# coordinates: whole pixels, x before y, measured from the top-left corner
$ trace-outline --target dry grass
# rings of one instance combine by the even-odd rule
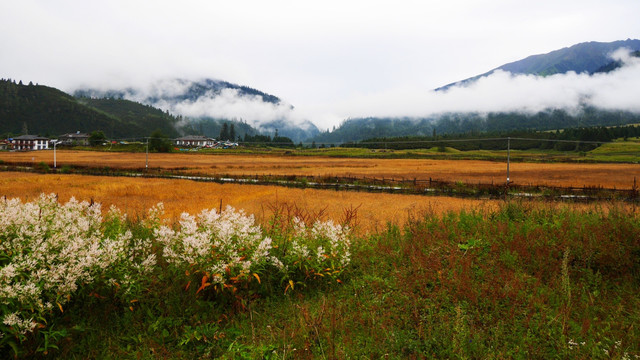
[[[295,204],[298,208],[316,214],[322,213],[324,218],[339,221],[345,216],[345,210],[357,208],[359,225],[362,231],[374,231],[382,229],[388,222],[403,223],[411,216],[418,216],[424,213],[441,213],[463,209],[496,208],[500,201],[471,200],[443,197],[347,192],[329,190],[295,189],[271,186],[201,183],[184,180],[147,179],[70,175],[45,175],[26,173],[5,172],[0,179],[0,196],[19,197],[23,200],[33,200],[42,193],[56,193],[61,201],[66,201],[72,196],[80,200],[93,200],[102,204],[105,211],[111,204],[134,216],[140,216],[149,208],[159,202],[164,202],[167,220],[173,221],[183,212],[196,213],[206,208],[219,208],[221,201],[223,206],[229,205],[255,215],[260,221],[266,219],[271,213],[271,207],[277,203]]]
[[[149,154],[149,166],[153,168],[176,169],[213,175],[287,175],[310,176],[336,176],[419,179],[433,179],[449,181],[460,181],[468,183],[503,183],[506,178],[506,164],[501,162],[460,160],[384,159],[373,159],[248,155],[180,154]],[[527,185],[574,186],[601,186],[610,188],[629,189],[633,186],[634,177],[640,179],[640,167],[634,164],[615,164],[511,163],[511,180],[516,184]],[[58,151],[57,157],[58,165],[108,166],[115,168],[145,168],[145,153],[119,153],[76,151]],[[26,153],[8,152],[0,153],[0,160],[15,162],[45,162],[53,166],[53,151],[39,151]]]

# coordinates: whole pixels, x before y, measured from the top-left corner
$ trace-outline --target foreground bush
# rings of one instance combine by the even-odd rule
[[[0,306],[2,313],[0,328],[0,354],[27,355],[39,352],[45,353],[58,348],[58,342],[69,335],[68,328],[76,326],[65,315],[88,304],[113,304],[119,308],[134,311],[134,307],[158,297],[151,292],[162,287],[178,292],[177,296],[198,296],[212,288],[216,290],[207,297],[215,302],[217,292],[229,292],[242,302],[244,295],[255,295],[264,282],[272,287],[271,291],[283,293],[295,284],[315,280],[292,277],[288,270],[294,268],[321,268],[330,259],[338,257],[337,250],[344,253],[331,268],[333,272],[341,272],[348,264],[349,243],[348,230],[330,223],[315,223],[309,232],[298,219],[292,219],[299,226],[291,252],[283,251],[287,244],[273,245],[272,239],[264,234],[252,217],[228,207],[221,213],[205,209],[197,218],[186,213],[174,227],[163,225],[160,220],[162,205],[152,208],[147,218],[134,223],[113,207],[102,220],[100,205],[71,199],[67,204],[59,204],[54,195],[43,196],[37,202],[23,203],[18,199],[0,201]],[[301,250],[308,246],[318,246],[314,254]],[[250,287],[254,291],[239,295],[238,289]],[[272,289],[282,283],[280,290]],[[190,289],[193,279],[197,283]]]
[[[428,215],[411,220],[403,229],[392,225],[362,241],[353,242],[347,228],[280,210],[261,227],[247,214],[228,208],[221,212],[206,210],[195,216],[185,214],[175,225],[160,222],[161,206],[153,208],[146,218],[134,221],[112,208],[102,220],[96,205],[72,201],[61,206],[50,196],[36,202],[23,204],[16,200],[5,200],[0,215],[2,314],[0,357],[48,354],[62,358],[418,358],[549,358],[640,359],[640,217],[631,209],[592,207],[584,212],[570,207],[547,207],[540,203],[508,203],[494,212],[454,212],[443,216]]]
[[[362,242],[355,242],[348,281],[345,285],[291,301],[269,301],[249,315],[240,314],[234,323],[235,341],[247,346],[226,348],[228,358],[247,356],[261,358],[264,349],[271,349],[279,358],[506,359],[640,359],[640,216],[630,208],[589,206],[588,210],[578,210],[570,205],[547,205],[538,202],[506,203],[496,211],[461,212],[417,217],[403,228],[392,226]]]
[[[46,353],[50,347],[56,348],[54,338],[64,336],[66,331],[50,332],[52,319],[63,312],[67,303],[81,292],[87,294],[98,287],[109,285],[101,281],[107,280],[112,284],[128,282],[132,275],[129,271],[141,264],[143,273],[155,264],[152,254],[137,264],[138,258],[132,254],[137,250],[131,246],[131,233],[126,231],[105,237],[100,229],[103,225],[100,204],[79,203],[74,199],[61,206],[53,195],[43,196],[36,202],[23,204],[17,199],[0,201],[0,295],[3,318],[0,327],[0,347],[10,346],[17,355],[21,344],[33,333],[41,333],[47,336],[47,342],[41,350]],[[115,267],[121,268],[121,273],[112,271]],[[108,279],[103,279],[106,273],[113,275]]]

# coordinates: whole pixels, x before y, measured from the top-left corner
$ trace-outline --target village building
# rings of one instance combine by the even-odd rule
[[[18,150],[44,150],[49,148],[49,138],[33,135],[23,135],[10,139],[13,149]]]
[[[199,135],[191,135],[187,136],[181,137],[174,140],[174,144],[177,146],[194,147],[210,147],[215,145],[216,143],[215,139],[209,138]]]
[[[4,139],[0,139],[0,150],[7,150],[12,147],[9,141]]]
[[[89,135],[78,131],[78,132],[74,133],[70,133],[62,135],[58,138],[58,145],[66,145],[71,146],[78,145],[85,146],[89,145]]]

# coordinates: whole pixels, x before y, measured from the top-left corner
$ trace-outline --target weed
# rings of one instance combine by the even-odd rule
[[[67,213],[69,241],[79,234],[98,235],[108,254],[122,254],[91,270],[93,276],[75,282],[78,288],[56,300],[59,290],[41,293],[52,298],[50,311],[37,312],[38,300],[11,298],[2,308],[17,313],[15,317],[6,312],[1,325],[0,354],[5,357],[47,355],[68,358],[134,357],[139,358],[455,358],[634,358],[639,357],[640,287],[640,223],[637,213],[615,208],[611,210],[535,207],[519,202],[507,203],[497,210],[414,215],[404,228],[391,224],[364,239],[343,238],[343,227],[323,221],[324,212],[309,212],[282,201],[272,206],[274,217],[268,217],[263,227],[251,222],[248,215],[229,210],[204,212],[197,216],[186,215],[172,227],[162,222],[159,208],[135,220],[113,209],[99,222],[90,219],[99,213],[88,204],[55,205],[52,199],[35,204],[6,200],[0,220],[0,246],[26,242],[27,238],[56,239],[60,228],[48,225],[55,213]],[[0,257],[0,280],[17,279],[10,266],[18,252],[14,246]],[[254,256],[266,238],[271,239],[267,262]],[[22,247],[21,254],[37,254],[38,246]],[[91,233],[78,232],[74,226],[90,223]],[[156,260],[150,271],[141,271],[152,254]],[[345,222],[353,223],[356,207],[345,213]],[[276,258],[288,269],[284,272],[270,259]],[[21,281],[35,277],[25,272]],[[22,216],[10,215],[20,209]]]

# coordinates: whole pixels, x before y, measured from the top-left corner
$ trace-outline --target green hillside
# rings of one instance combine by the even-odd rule
[[[181,117],[176,117],[159,109],[146,105],[127,100],[119,99],[103,99],[77,98],[78,102],[105,113],[118,118],[124,126],[136,126],[146,130],[143,136],[148,136],[148,134],[154,130],[159,129],[166,135],[173,137],[179,136],[175,126],[181,119]]]
[[[623,66],[622,62],[618,60],[615,60],[603,66],[602,66],[593,72],[594,73],[608,73],[617,69]],[[640,51],[635,51],[630,54],[630,56],[640,58]]]
[[[615,51],[621,48],[625,48],[635,51],[640,50],[640,40],[636,39],[629,39],[625,40],[608,42],[587,42],[578,44],[544,54],[533,55],[520,60],[502,65],[494,69],[482,74],[437,88],[436,91],[446,90],[453,86],[467,85],[477,80],[482,77],[487,76],[498,70],[508,71],[513,74],[525,74],[545,76],[572,71],[578,73],[593,73],[598,71],[602,67],[606,66],[612,62],[610,55]]]
[[[0,135],[10,136],[24,133],[25,126],[30,134],[37,134],[47,136],[53,136],[76,131],[87,133],[94,131],[103,131],[109,138],[127,138],[148,136],[154,129],[160,129],[168,135],[177,135],[174,125],[178,119],[157,109],[125,100],[75,98],[55,88],[30,83],[27,85],[11,80],[0,79]]]
[[[411,136],[426,136],[450,134],[476,134],[506,131],[529,130],[542,131],[582,127],[605,126],[613,126],[640,123],[640,114],[622,111],[602,110],[590,107],[584,107],[581,112],[574,114],[558,109],[539,112],[535,114],[526,114],[513,112],[507,113],[490,113],[485,116],[475,113],[452,113],[436,116],[421,118],[359,118],[346,121],[333,131],[320,134],[311,140],[317,143],[325,143],[338,144],[375,138],[385,138]]]
[[[573,46],[553,51],[547,54],[535,55],[531,56],[519,61],[503,65],[499,69],[515,73],[540,75],[544,76],[571,71],[579,73],[585,72],[589,73],[593,72],[605,64],[610,62],[610,54],[620,48],[628,48],[634,50],[640,49],[640,40],[630,40],[618,41],[605,43],[599,42],[589,42],[577,44]]]
[[[221,132],[225,123],[229,127],[233,126],[235,136],[234,141],[239,136],[243,138],[246,136],[253,136],[260,133],[254,128],[245,122],[236,120],[218,119],[203,117],[204,118],[190,119],[180,123],[178,128],[181,133],[195,135],[202,135],[213,138],[220,139]]]

